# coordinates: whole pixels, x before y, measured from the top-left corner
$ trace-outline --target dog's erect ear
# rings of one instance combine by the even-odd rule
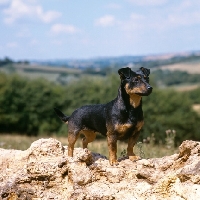
[[[150,69],[149,69],[142,67],[137,71],[139,71],[143,73],[147,78],[150,74]]]
[[[130,77],[131,73],[131,69],[127,67],[126,68],[122,68],[118,70],[118,74],[119,74],[121,79],[131,78]]]

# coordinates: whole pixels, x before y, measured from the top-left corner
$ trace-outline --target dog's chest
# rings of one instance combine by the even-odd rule
[[[123,124],[116,124],[115,127],[115,131],[116,131],[121,134],[126,133],[129,129],[133,128],[133,124],[127,123]]]
[[[127,134],[131,136],[132,135],[136,132],[140,131],[144,123],[143,119],[142,121],[138,121],[136,124],[132,123],[127,123],[129,122],[122,124],[116,124],[115,126],[115,130],[118,134],[119,137],[123,137],[127,136]]]

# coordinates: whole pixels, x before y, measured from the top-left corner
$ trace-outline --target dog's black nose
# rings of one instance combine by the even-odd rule
[[[150,92],[151,93],[153,89],[150,85],[148,86],[147,87],[148,92]]]

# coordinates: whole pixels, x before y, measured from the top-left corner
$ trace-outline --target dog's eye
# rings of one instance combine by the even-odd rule
[[[142,77],[139,76],[135,77],[135,82],[138,82],[141,78]]]

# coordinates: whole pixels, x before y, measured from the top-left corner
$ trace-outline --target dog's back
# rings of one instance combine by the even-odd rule
[[[83,106],[73,112],[68,121],[69,126],[69,130],[71,128],[78,130],[90,130],[96,132],[98,132],[104,135],[106,135],[106,112],[105,114],[107,104],[98,104],[96,105],[89,105]]]

